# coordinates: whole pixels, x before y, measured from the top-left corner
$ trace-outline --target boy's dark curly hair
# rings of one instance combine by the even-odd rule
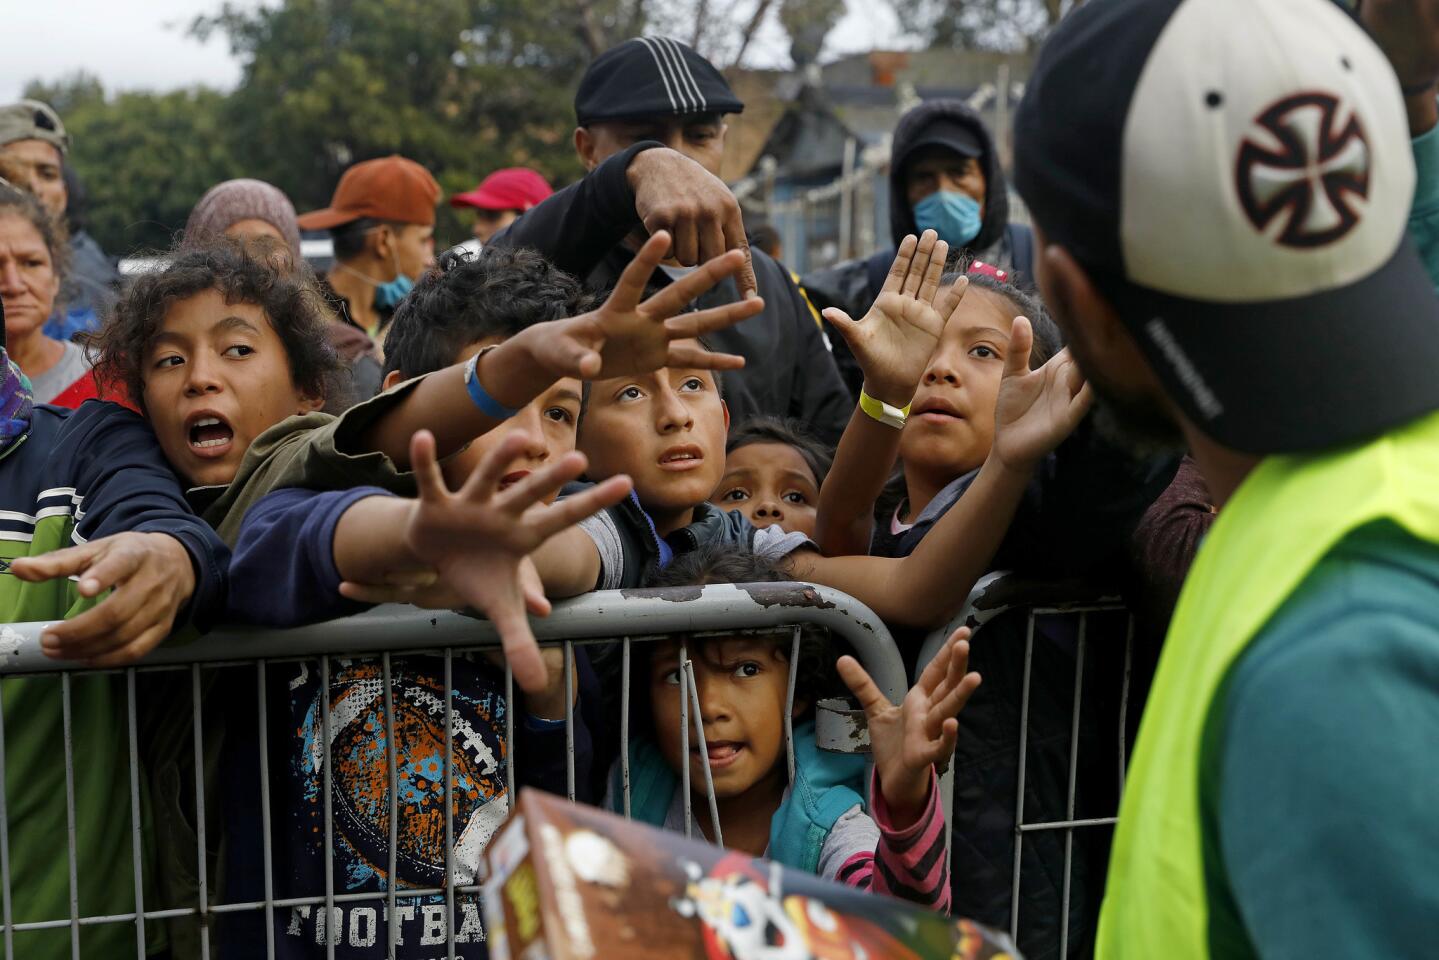
[[[751,418],[732,428],[729,434],[726,447],[727,454],[747,446],[759,443],[771,443],[789,446],[798,451],[814,475],[817,484],[822,485],[833,463],[834,451],[813,437],[803,423],[794,419],[760,415]]]
[[[666,567],[651,578],[650,586],[660,587],[745,583],[782,582],[790,579],[769,560],[747,549],[728,544],[712,543],[678,556]],[[798,662],[792,666],[796,674],[795,701],[806,703],[811,712],[819,699],[848,695],[835,669],[836,655],[827,633],[820,628],[802,627]],[[650,677],[652,644],[635,644],[632,657],[632,689],[647,689]],[[706,657],[707,647],[726,641],[729,637],[701,637],[688,639],[687,648],[692,659]],[[783,636],[768,637],[781,657],[787,661],[790,655],[792,636],[787,629]],[[647,699],[640,697],[632,701],[632,721],[649,720]],[[643,701],[643,718],[633,711]]]
[[[397,308],[385,337],[385,374],[398,370],[407,379],[453,365],[463,348],[489,337],[507,338],[537,323],[575,316],[591,309],[596,300],[576,280],[531,249],[487,249],[477,255],[449,250],[419,281]]]
[[[262,252],[239,240],[221,238],[207,246],[170,254],[169,263],[161,270],[138,277],[123,294],[105,325],[85,341],[99,355],[94,368],[99,381],[121,385],[144,413],[145,356],[172,305],[209,290],[217,290],[228,304],[247,303],[260,307],[284,346],[294,384],[305,393],[320,398],[332,397],[343,390],[344,365],[328,344],[327,327],[334,317],[307,270],[288,271],[275,267]]]

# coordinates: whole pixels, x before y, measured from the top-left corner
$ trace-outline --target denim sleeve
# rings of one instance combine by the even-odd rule
[[[321,492],[290,487],[267,494],[246,512],[231,560],[229,614],[234,621],[276,627],[294,626],[351,614],[365,609],[365,605],[344,599],[339,593],[340,576],[334,558],[333,542],[337,525],[344,512],[363,498],[390,495],[378,487],[358,487],[350,490]]]

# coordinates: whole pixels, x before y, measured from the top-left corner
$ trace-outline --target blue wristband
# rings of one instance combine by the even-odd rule
[[[479,381],[477,373],[478,362],[487,350],[482,350],[469,360],[465,372],[465,383],[468,394],[475,406],[482,412],[493,419],[506,420],[518,414],[521,410],[505,407],[487,393]]]

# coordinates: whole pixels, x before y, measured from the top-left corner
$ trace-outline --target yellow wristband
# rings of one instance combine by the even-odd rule
[[[883,424],[898,429],[902,429],[910,412],[910,403],[902,408],[895,407],[872,397],[862,387],[859,397],[859,407],[869,417]]]

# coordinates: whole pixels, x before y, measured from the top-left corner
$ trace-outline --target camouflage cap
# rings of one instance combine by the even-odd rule
[[[52,108],[43,102],[32,100],[22,100],[0,107],[0,146],[20,140],[35,139],[52,144],[64,155],[68,153],[70,139],[60,118]]]

